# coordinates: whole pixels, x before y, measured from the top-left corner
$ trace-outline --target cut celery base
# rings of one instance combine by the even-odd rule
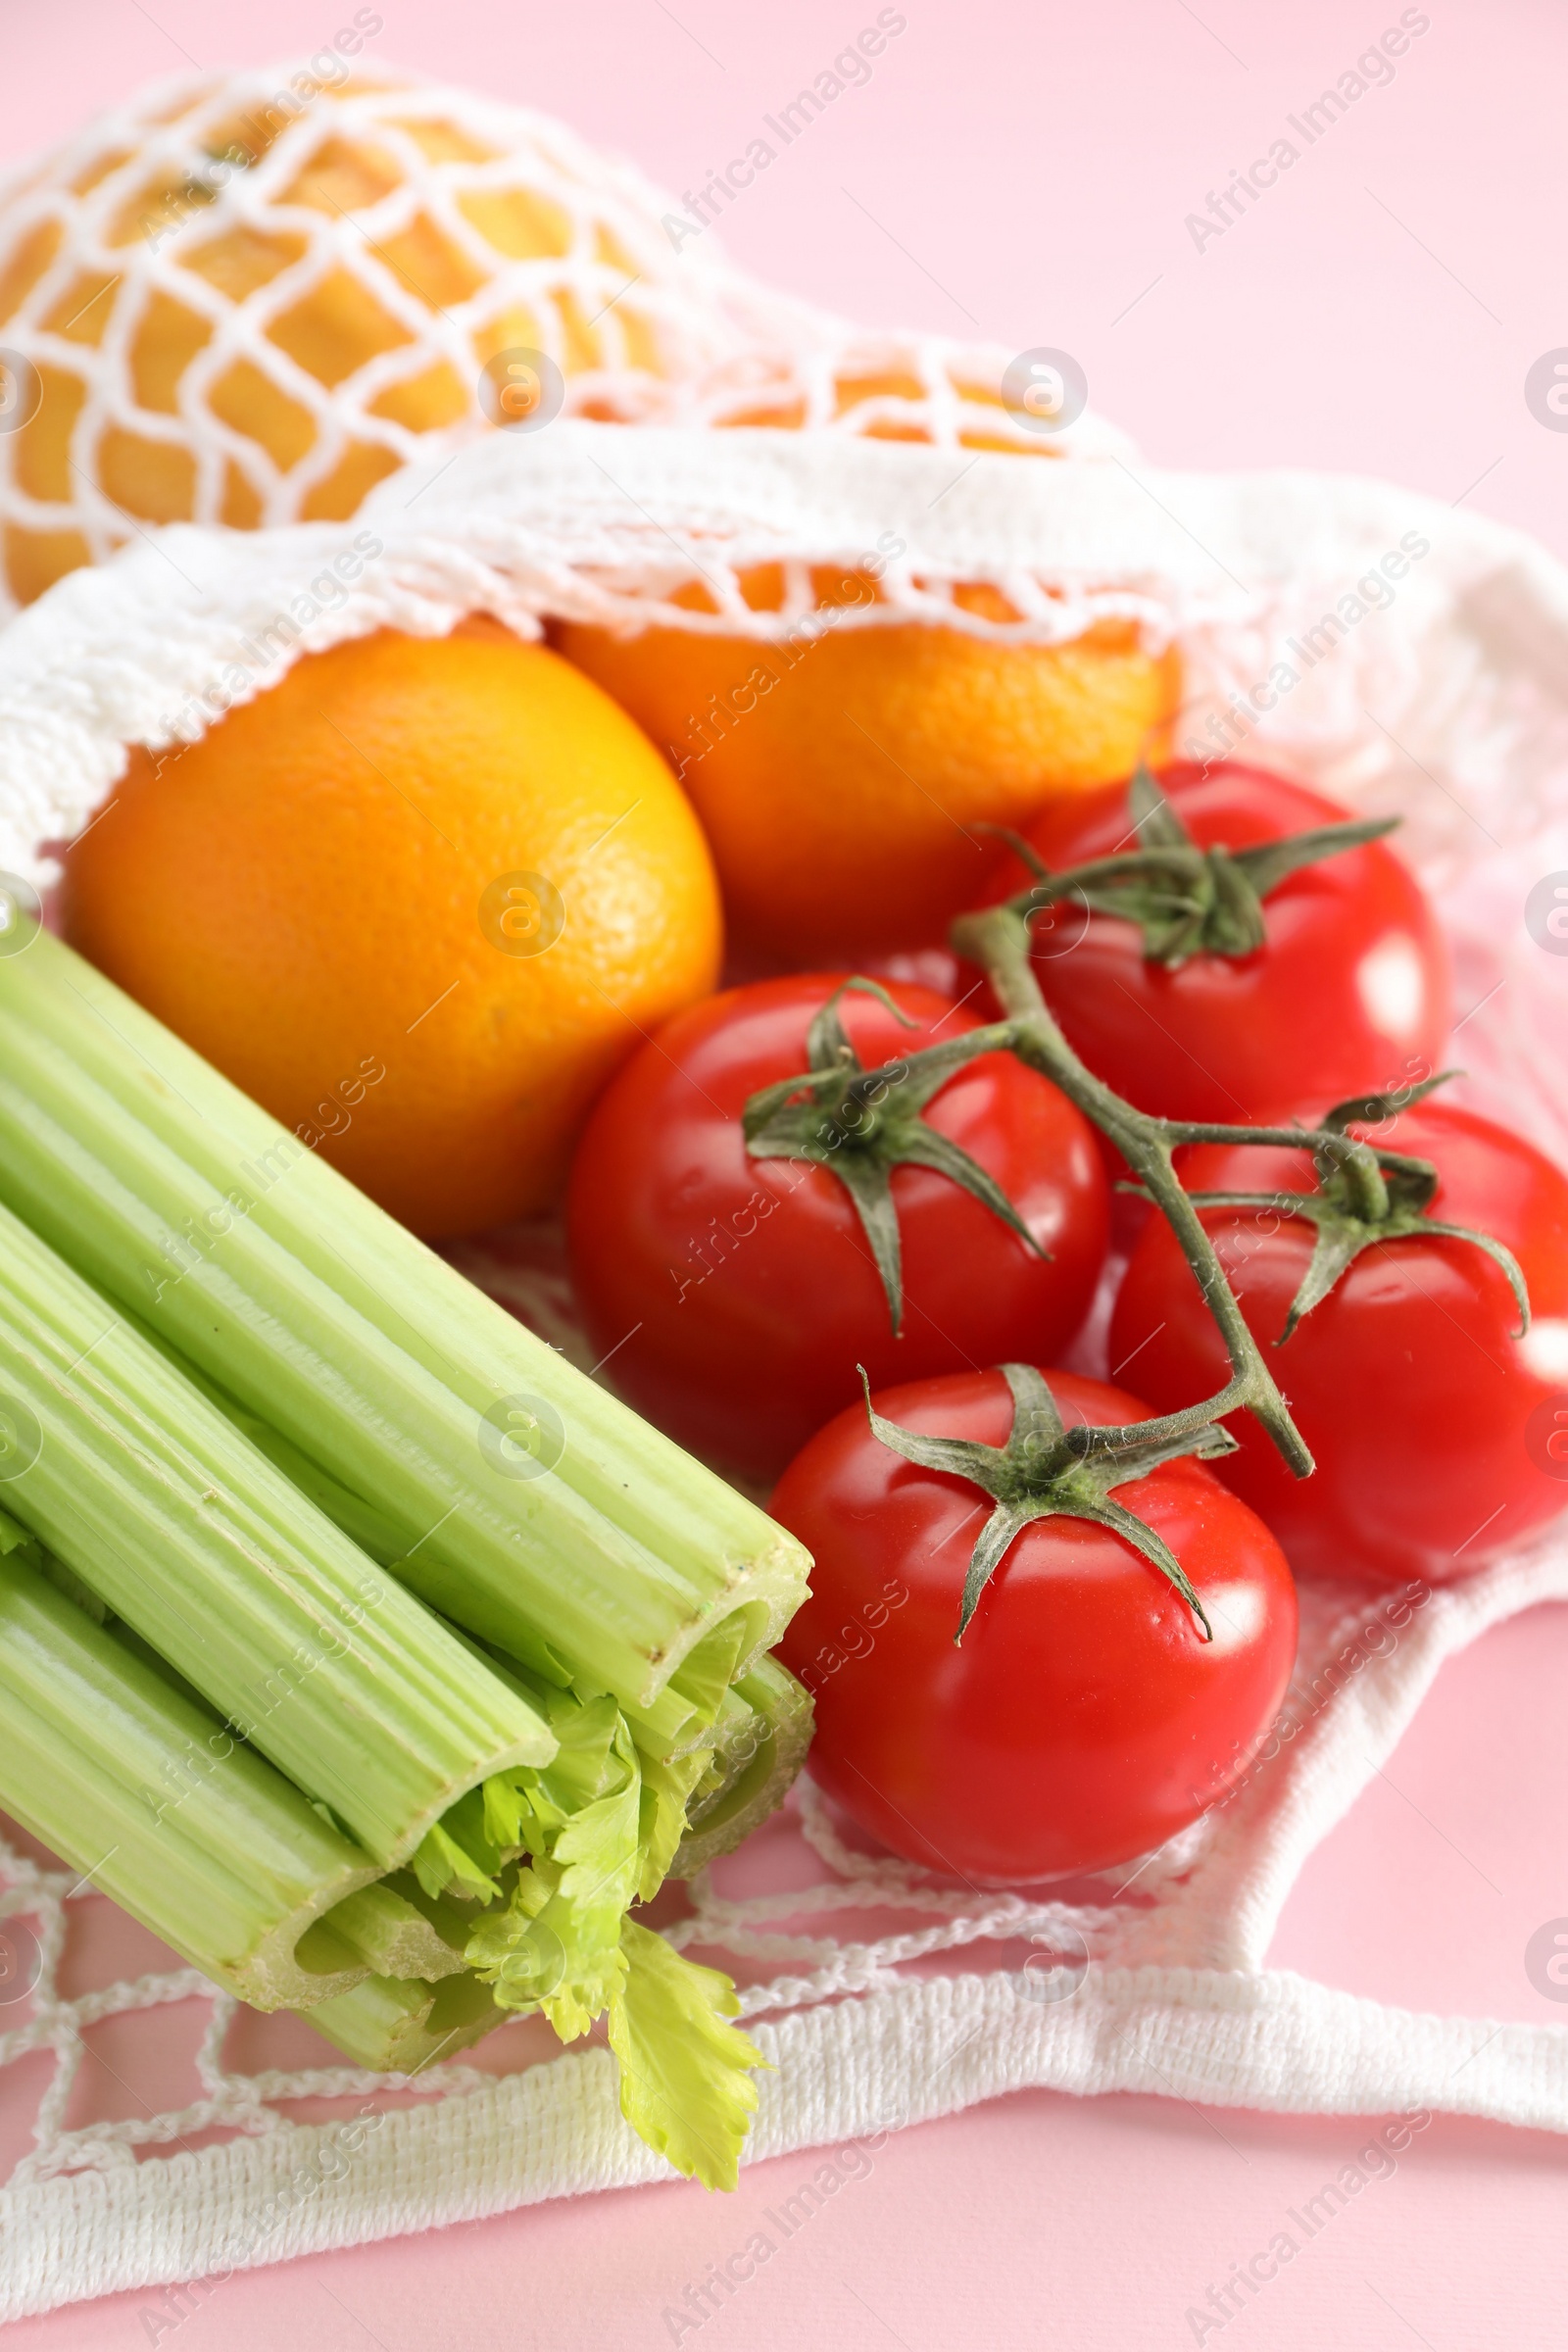
[[[466,1945],[473,1924],[455,1903],[425,1896],[411,1878],[405,1885],[401,1873],[398,1886],[385,1881],[359,1890],[332,1907],[321,1923],[356,1954],[373,1975],[401,1980],[438,1982],[464,1971]]]
[[[688,1827],[670,1866],[670,1877],[686,1879],[721,1855],[734,1851],[756,1828],[777,1810],[803,1766],[811,1739],[814,1709],[809,1692],[775,1658],[766,1657],[735,1685],[728,1697],[746,1711],[728,1724],[721,1715],[716,1760],[724,1776],[721,1786],[694,1801],[688,1811]]]
[[[439,1984],[421,1984],[371,1976],[347,1992],[308,2010],[304,2020],[352,2062],[374,2072],[412,2076],[449,2059],[506,2022],[510,2013],[497,2007],[488,1987],[467,1972]]]

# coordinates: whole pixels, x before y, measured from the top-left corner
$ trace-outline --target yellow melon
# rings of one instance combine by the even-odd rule
[[[0,595],[24,603],[75,564],[100,560],[146,525],[185,519],[241,526],[349,517],[377,481],[413,458],[432,458],[515,416],[515,353],[543,355],[526,379],[582,414],[633,417],[672,382],[720,368],[744,345],[716,253],[680,254],[665,231],[658,193],[546,118],[459,91],[373,72],[329,50],[305,67],[164,85],[91,124],[0,191]]]

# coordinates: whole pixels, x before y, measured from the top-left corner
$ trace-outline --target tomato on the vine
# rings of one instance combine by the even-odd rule
[[[1250,1416],[1238,1413],[1229,1425],[1241,1445],[1216,1473],[1271,1524],[1298,1572],[1441,1583],[1486,1565],[1568,1506],[1568,1179],[1538,1151],[1489,1120],[1455,1105],[1424,1100],[1375,1129],[1352,1125],[1348,1132],[1437,1166],[1431,1219],[1490,1236],[1514,1255],[1529,1293],[1533,1321],[1525,1334],[1507,1271],[1474,1242],[1417,1230],[1364,1247],[1282,1344],[1289,1312],[1315,1251],[1313,1224],[1274,1206],[1202,1208],[1202,1222],[1318,1467],[1298,1482]],[[1114,1304],[1109,1352],[1161,1411],[1191,1403],[1221,1389],[1228,1370],[1218,1332],[1163,1218],[1149,1217]],[[1200,1146],[1177,1156],[1190,1192],[1312,1193],[1317,1181],[1307,1152],[1250,1146]]]
[[[1007,1544],[956,1648],[960,1599],[987,1499],[968,1479],[905,1460],[876,1435],[862,1403],[841,1413],[801,1451],[776,1488],[770,1509],[813,1553],[812,1592],[781,1642],[780,1655],[816,1694],[812,1773],[859,1825],[905,1858],[982,1886],[1021,1884],[1103,1870],[1156,1848],[1218,1799],[1247,1767],[1279,1710],[1295,1656],[1298,1603],[1289,1567],[1271,1532],[1198,1461],[1178,1458],[1117,1489],[1113,1497],[1167,1545],[1197,1591],[1214,1638],[1161,1571],[1111,1527],[1056,1514],[1030,1519]],[[874,1409],[904,1431],[1003,1446],[1013,1427],[1015,1399],[1000,1370],[926,1380],[875,1396]],[[1045,1377],[1063,1425],[1111,1427],[1149,1419],[1145,1403],[1105,1384],[1053,1370]]]
[[[617,1074],[598,1103],[578,1148],[567,1194],[567,1238],[573,1283],[591,1343],[622,1394],[682,1443],[744,1474],[766,1480],[858,1390],[858,1363],[877,1382],[1061,1350],[1088,1312],[1107,1246],[1108,1194],[1092,1128],[1054,1086],[1003,1051],[961,1063],[904,1122],[905,1143],[936,1159],[956,1146],[1015,1214],[1035,1247],[942,1167],[897,1158],[878,1175],[900,1091],[883,1089],[860,1116],[822,1119],[832,1136],[818,1158],[751,1153],[741,1117],[758,1091],[808,1075],[808,1034],[846,984],[845,975],[793,975],[729,990],[675,1017]],[[889,1004],[852,988],[838,1000],[840,1029],[866,1072],[973,1033],[975,1016],[922,987],[892,987]],[[902,1336],[850,1184],[834,1170],[847,1162],[856,1184],[886,1185],[902,1250]]]
[[[1067,898],[1034,919],[1035,975],[1068,1042],[1090,1068],[1141,1110],[1214,1124],[1247,1120],[1282,1098],[1332,1100],[1396,1083],[1410,1067],[1438,1067],[1450,1027],[1451,1000],[1447,952],[1432,907],[1414,875],[1381,838],[1298,866],[1262,894],[1264,945],[1240,956],[1200,949],[1170,964],[1149,956],[1138,924]],[[1172,765],[1156,777],[1162,795],[1198,848],[1242,851],[1348,820],[1346,809],[1313,790],[1244,764]],[[1031,847],[1054,872],[1148,845],[1149,828],[1136,832],[1127,785],[1056,803],[1031,830]],[[1029,878],[1020,862],[1009,867],[995,899],[1026,888]]]

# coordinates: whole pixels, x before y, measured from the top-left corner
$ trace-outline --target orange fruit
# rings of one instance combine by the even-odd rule
[[[717,887],[700,827],[663,760],[611,698],[559,656],[483,623],[442,640],[382,632],[299,661],[271,690],[228,713],[193,746],[155,759],[139,751],[108,808],[68,856],[63,898],[66,935],[107,973],[414,1230],[431,1238],[470,1233],[546,1206],[561,1181],[577,1128],[601,1086],[645,1033],[714,986],[722,948]]]
[[[1148,653],[1131,626],[1102,624],[1075,641],[1051,647],[990,641],[940,625],[896,623],[830,630],[811,646],[655,627],[630,638],[576,624],[556,629],[555,642],[615,696],[668,752],[711,840],[737,943],[766,960],[831,959],[932,944],[954,914],[982,898],[997,856],[981,824],[1025,825],[1051,799],[1128,776],[1141,757],[1160,758],[1182,694],[1179,658]],[[1039,432],[1006,396],[1007,352],[930,336],[817,327],[807,340],[763,342],[683,386],[684,411],[708,426],[824,431],[1070,463],[1117,453],[1122,438],[1090,412],[1059,432]],[[871,601],[879,593],[864,572],[813,572],[817,610]],[[1020,615],[995,588],[972,582],[954,591],[956,604],[1003,622]],[[773,566],[739,581],[753,609],[780,609],[784,582]],[[673,600],[711,613],[713,601],[699,589]]]
[[[1000,852],[983,825],[1024,826],[1050,799],[1127,776],[1143,756],[1158,759],[1181,694],[1178,657],[1147,653],[1131,625],[1103,624],[1072,642],[1049,647],[997,642],[936,624],[840,625],[811,642],[781,643],[658,627],[624,638],[582,624],[560,625],[554,641],[628,710],[665,752],[698,810],[714,853],[736,945],[762,957],[798,962],[934,945],[955,913],[982,902]],[[865,601],[872,582],[858,574],[816,579],[817,607]],[[1004,618],[995,590],[958,589],[958,602]],[[754,604],[771,600],[774,585],[755,574],[747,589]]]

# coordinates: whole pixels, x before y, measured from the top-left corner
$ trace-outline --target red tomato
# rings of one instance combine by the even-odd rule
[[[1439,1067],[1452,1018],[1448,959],[1433,910],[1416,880],[1385,842],[1377,841],[1296,871],[1263,899],[1267,946],[1245,958],[1204,953],[1172,969],[1145,958],[1141,934],[1131,923],[1062,904],[1035,923],[1035,974],[1069,1043],[1088,1066],[1138,1107],[1164,1116],[1228,1124],[1251,1117],[1286,1095],[1333,1102]],[[1243,765],[1224,763],[1207,770],[1182,763],[1161,771],[1159,784],[1199,846],[1241,849],[1344,820],[1348,811],[1307,788]],[[1056,803],[1030,837],[1049,866],[1056,870],[1138,845],[1129,832],[1126,786]],[[1020,865],[994,895],[1006,896],[1027,882]]]
[[[858,1823],[902,1856],[982,1886],[1021,1884],[1105,1869],[1157,1847],[1223,1794],[1254,1755],[1283,1699],[1296,1650],[1296,1588],[1278,1543],[1200,1463],[1183,1459],[1113,1492],[1116,1499],[1161,1534],[1200,1593],[1215,1633],[1205,1643],[1190,1608],[1159,1572],[1114,1531],[1062,1516],[1028,1523],[984,1590],[960,1647],[953,1642],[967,1563],[989,1503],[968,1481],[912,1466],[871,1434],[863,1403],[839,1414],[790,1464],[769,1507],[813,1552],[812,1594],[788,1628],[778,1654],[817,1696],[812,1773]],[[1004,1443],[1013,1405],[1002,1374],[990,1371],[919,1382],[876,1396],[878,1412],[918,1433]],[[1066,1426],[1146,1420],[1149,1407],[1115,1387],[1054,1371],[1046,1376]]]
[[[890,1182],[903,1241],[904,1336],[895,1338],[881,1281],[848,1192],[835,1174],[810,1160],[749,1157],[739,1117],[755,1091],[807,1068],[807,1028],[843,976],[794,975],[727,991],[676,1017],[620,1071],[600,1100],[576,1154],[567,1197],[567,1234],[573,1283],[591,1340],[624,1396],[683,1443],[751,1476],[770,1479],[814,1430],[858,1393],[858,1363],[877,1382],[1060,1350],[1089,1307],[1107,1246],[1107,1188],[1091,1127],[1055,1088],[1006,1054],[988,1054],[963,1067],[933,1096],[924,1115],[999,1183],[1049,1258],[1038,1256],[988,1208],[946,1176],[913,1164],[895,1167]],[[918,1025],[906,1029],[878,1002],[854,993],[841,1001],[843,1024],[867,1069],[978,1026],[973,1016],[921,987],[889,992]]]
[[[1245,1209],[1204,1209],[1202,1218],[1318,1469],[1298,1482],[1247,1413],[1229,1423],[1242,1448],[1215,1465],[1217,1474],[1272,1525],[1298,1572],[1442,1583],[1484,1565],[1568,1506],[1568,1179],[1538,1152],[1486,1119],[1453,1105],[1428,1101],[1373,1132],[1379,1144],[1435,1162],[1442,1176],[1430,1215],[1491,1234],[1515,1253],[1531,1295],[1534,1322],[1523,1341],[1507,1276],[1485,1252],[1462,1241],[1415,1236],[1367,1249],[1277,1352],[1273,1349],[1312,1251],[1314,1230],[1304,1221]],[[1151,1217],[1127,1270],[1111,1322],[1110,1362],[1133,1367],[1141,1391],[1163,1411],[1218,1391],[1227,1373],[1224,1353],[1192,1276],[1161,1218]],[[1184,1183],[1192,1190],[1312,1189],[1310,1157],[1285,1150],[1200,1147],[1179,1156]]]

